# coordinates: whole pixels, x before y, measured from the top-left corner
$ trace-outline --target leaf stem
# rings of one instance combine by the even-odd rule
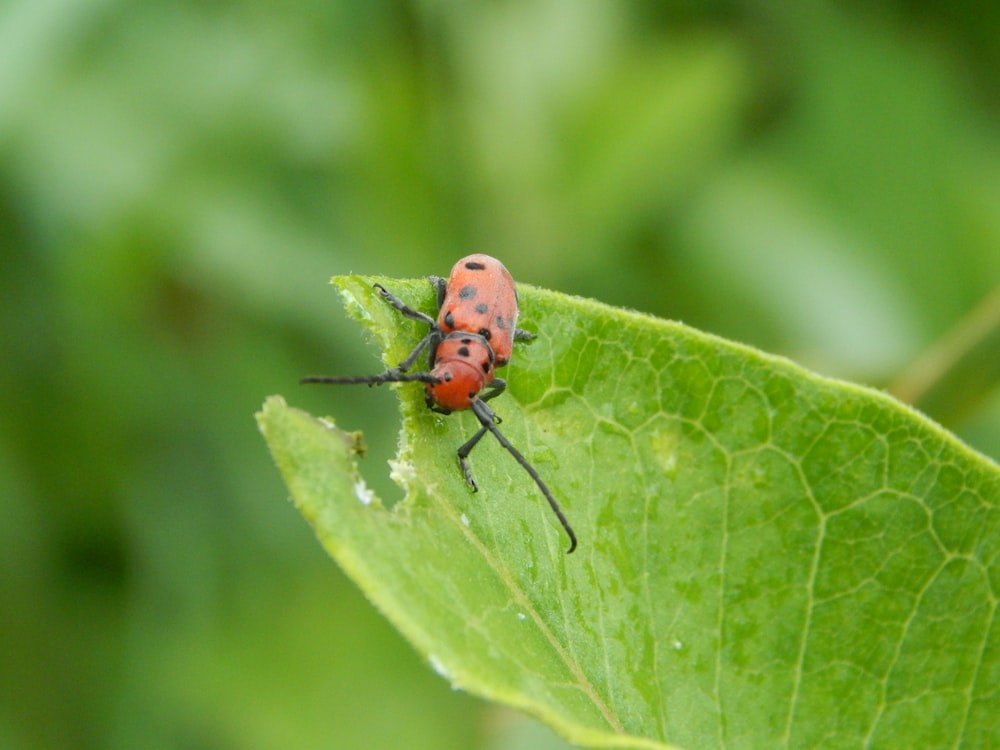
[[[887,389],[896,397],[921,409],[943,424],[954,424],[974,408],[1000,382],[1000,284],[977,305],[897,376]]]

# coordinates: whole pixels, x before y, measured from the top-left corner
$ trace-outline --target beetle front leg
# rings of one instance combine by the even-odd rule
[[[478,399],[481,401],[487,401],[498,396],[505,391],[507,385],[505,380],[497,378],[495,379],[479,394]],[[496,418],[496,422],[502,421],[497,417]]]
[[[458,449],[457,453],[459,461],[459,465],[463,473],[466,483],[471,487],[474,492],[478,492],[478,487],[474,479],[467,460],[470,452],[485,434],[488,429],[484,426],[479,429],[471,438]]]

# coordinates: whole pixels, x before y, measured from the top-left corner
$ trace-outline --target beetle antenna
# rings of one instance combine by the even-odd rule
[[[492,433],[498,441],[514,458],[531,477],[542,492],[567,534],[571,542],[567,554],[573,553],[577,546],[577,538],[561,508],[540,476],[534,468],[527,460],[506,438],[495,425],[498,419],[493,411],[484,401],[476,399],[473,403],[471,408],[483,426]]]
[[[321,376],[308,376],[299,380],[300,384],[359,384],[378,385],[388,382],[421,382],[433,385],[439,383],[441,379],[427,372],[415,373],[404,373],[396,369],[378,375],[368,376],[339,377]]]

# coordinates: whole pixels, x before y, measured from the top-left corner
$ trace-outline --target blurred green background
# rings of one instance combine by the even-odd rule
[[[367,434],[366,477],[385,497],[400,497],[386,476],[398,424],[392,394],[298,387],[301,374],[369,374],[380,366],[369,340],[345,318],[328,277],[350,272],[415,277],[442,273],[469,251],[501,257],[519,280],[654,313],[791,357],[821,372],[881,386],[901,380],[922,355],[1000,285],[1000,5],[991,0],[827,3],[807,0],[684,3],[624,0],[453,2],[125,2],[113,0],[5,0],[0,15],[0,748],[52,748],[562,748],[544,727],[450,689],[375,612],[329,560],[290,504],[251,416],[271,393]],[[1000,456],[1000,391],[996,389],[997,347],[979,351],[977,386],[952,387],[927,409],[980,450]]]

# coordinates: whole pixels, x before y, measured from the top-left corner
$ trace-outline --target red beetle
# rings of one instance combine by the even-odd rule
[[[381,296],[404,316],[428,324],[429,332],[401,364],[379,375],[352,377],[311,376],[301,379],[302,383],[375,385],[387,382],[424,382],[427,407],[438,413],[448,414],[454,411],[472,410],[482,426],[457,452],[460,466],[467,483],[475,492],[477,488],[467,458],[474,447],[488,430],[534,480],[570,538],[569,554],[578,546],[576,536],[555,498],[531,464],[503,435],[496,426],[501,420],[486,402],[502,393],[506,387],[506,381],[495,377],[495,368],[505,366],[511,358],[514,340],[530,340],[534,335],[515,327],[518,315],[517,295],[512,277],[500,261],[485,254],[474,254],[458,260],[447,280],[433,276],[429,278],[437,293],[439,311],[437,320],[408,306],[379,284],[374,285]],[[408,373],[422,351],[429,346],[429,372]]]

